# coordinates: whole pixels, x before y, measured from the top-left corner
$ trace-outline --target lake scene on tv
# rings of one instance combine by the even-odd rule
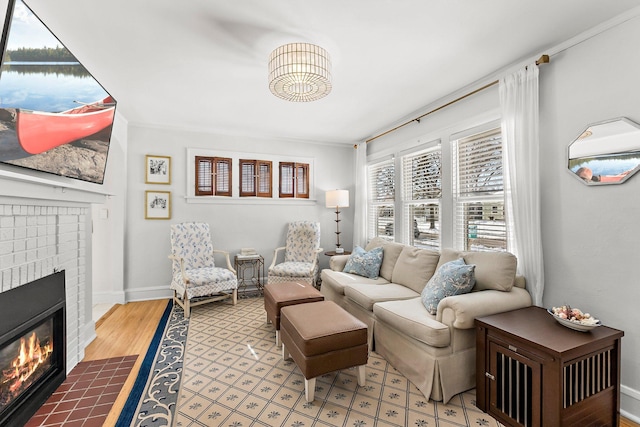
[[[10,0],[6,17],[9,22],[2,36],[3,57],[0,72],[0,162],[35,170],[99,184],[103,184],[115,111],[116,102],[73,55],[21,0]]]

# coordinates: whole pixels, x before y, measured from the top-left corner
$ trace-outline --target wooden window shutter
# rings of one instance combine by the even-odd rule
[[[231,185],[231,158],[226,158],[195,156],[195,196],[232,196]]]
[[[280,162],[279,169],[280,169],[279,178],[279,198],[291,198],[295,197],[295,188],[294,184],[295,174],[295,164],[291,162]]]
[[[257,191],[256,186],[256,160],[239,160],[240,172],[240,197],[256,196]]]
[[[301,198],[309,198],[309,165],[307,164],[296,163],[295,167],[296,173],[295,172],[296,193],[296,197]]]
[[[232,158],[214,158],[215,164],[215,196],[232,196],[231,182],[232,180]]]
[[[195,195],[200,196],[213,195],[213,163],[214,159],[210,157],[206,157],[196,156],[195,161],[195,172],[196,176],[195,179]]]
[[[253,196],[270,198],[272,195],[272,171],[271,173],[272,162],[260,160],[240,160],[240,197],[246,197]]]
[[[257,196],[271,198],[272,196],[272,161],[260,161],[260,160],[255,163],[257,163]]]

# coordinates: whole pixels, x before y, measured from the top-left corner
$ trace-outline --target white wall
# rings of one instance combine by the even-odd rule
[[[104,191],[109,194],[101,203],[91,204],[92,227],[93,279],[92,284],[94,304],[105,303],[125,303],[124,286],[124,231],[126,224],[126,213],[127,157],[126,150],[128,138],[127,133],[128,123],[117,111],[110,145],[105,176]]]
[[[136,126],[130,126],[128,132],[128,149],[127,224],[125,240],[125,292],[127,301],[170,296],[171,265],[167,257],[170,252],[169,224],[184,221],[202,221],[211,224],[214,247],[230,251],[232,256],[244,247],[253,247],[264,256],[266,267],[271,263],[274,248],[283,245],[288,222],[296,220],[315,220],[321,223],[321,246],[327,250],[335,248],[335,211],[325,208],[324,191],[337,188],[353,190],[353,146],[335,145],[261,139],[253,137],[216,135],[212,133]],[[206,204],[189,203],[185,200],[186,188],[187,148],[254,153],[271,155],[313,158],[315,185],[315,201],[279,200],[274,187],[275,198],[270,202],[247,199]],[[171,191],[172,209],[172,220],[144,220],[144,194],[146,190]],[[145,184],[144,162],[147,154],[171,156],[171,185]],[[350,249],[352,238],[352,208],[342,209],[341,240],[346,248]],[[328,265],[328,257],[320,255],[321,267]]]
[[[550,64],[540,66],[540,138],[542,225],[546,285],[543,302],[546,307],[568,303],[592,313],[606,325],[626,332],[622,342],[622,380],[621,409],[624,415],[640,422],[640,333],[638,328],[640,292],[636,270],[640,260],[640,174],[621,185],[587,187],[567,172],[567,146],[591,123],[622,116],[640,123],[640,56],[633,47],[640,42],[640,16],[552,56]],[[369,158],[387,155],[441,137],[445,148],[450,134],[491,119],[499,106],[497,85],[393,133],[368,144]],[[444,147],[443,155],[450,155]]]
[[[640,175],[634,176],[622,185],[586,186],[571,176],[566,169],[568,144],[589,124],[612,118],[624,116],[640,124],[640,56],[634,47],[640,43],[640,16],[552,57],[551,63],[542,68],[540,74],[540,118],[543,243],[546,285],[543,300],[546,306],[568,303],[586,310],[600,318],[604,324],[625,331],[622,343],[622,409],[640,419],[640,331],[638,327],[640,294],[637,270],[640,259]]]

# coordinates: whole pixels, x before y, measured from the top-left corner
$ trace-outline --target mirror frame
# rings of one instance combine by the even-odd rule
[[[640,170],[640,125],[625,117],[620,117],[590,124],[570,142],[567,148],[566,169],[571,176],[588,186],[611,185],[624,183]],[[579,142],[582,137],[594,127],[616,122],[622,122],[631,126],[637,130],[638,136],[638,140],[637,145],[628,150],[618,153],[614,152],[602,154],[597,154],[591,157],[596,159],[609,157],[618,154],[637,153],[638,160],[637,165],[630,169],[624,171],[625,175],[621,178],[614,181],[595,181],[587,180],[581,177],[575,172],[571,170],[571,148],[575,143]],[[607,142],[604,137],[601,142]],[[580,158],[575,156],[573,159]]]

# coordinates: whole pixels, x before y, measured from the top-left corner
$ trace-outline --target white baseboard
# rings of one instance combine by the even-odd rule
[[[155,287],[138,288],[134,290],[129,290],[125,291],[125,302],[142,301],[162,299],[168,299],[173,297],[172,290],[167,286],[159,286]]]
[[[101,304],[124,304],[125,300],[125,291],[118,291],[116,292],[96,292],[92,293],[92,305]]]
[[[636,423],[640,423],[640,391],[634,389],[625,385],[621,385],[620,389],[621,395],[621,405],[620,414],[624,417]]]

